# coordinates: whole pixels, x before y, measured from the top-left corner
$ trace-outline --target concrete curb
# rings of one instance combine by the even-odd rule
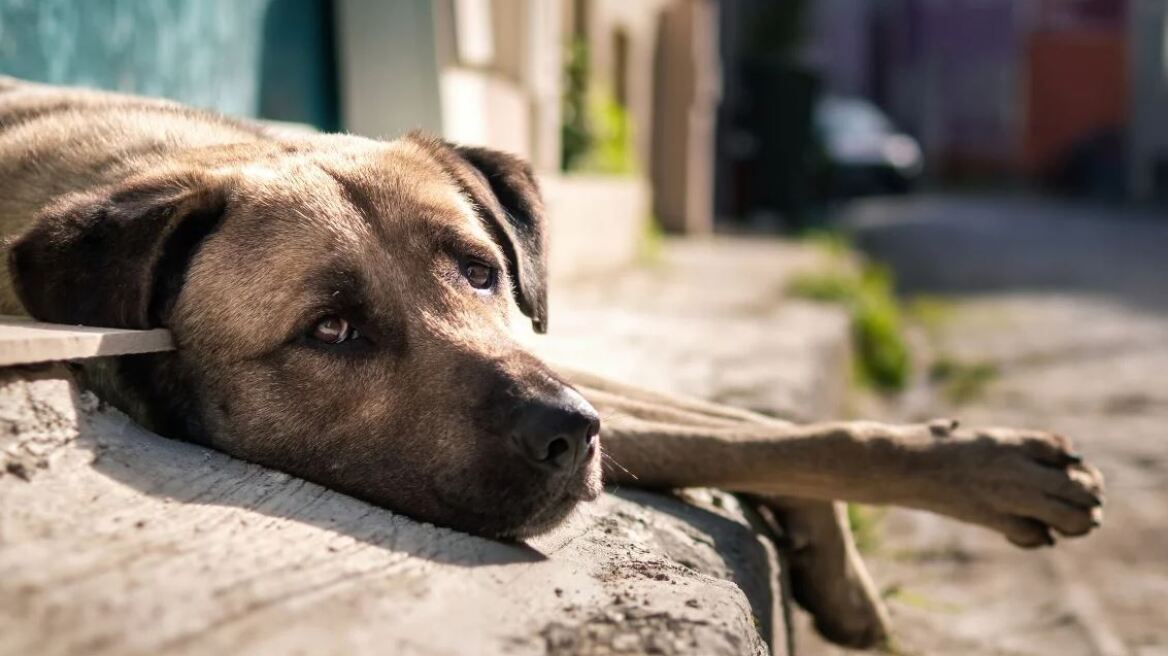
[[[768,542],[760,539],[733,497],[715,492],[683,501],[639,491],[618,491],[583,509],[569,525],[528,545],[498,543],[419,523],[306,482],[202,448],[152,435],[76,388],[61,368],[33,372],[8,369],[0,382],[0,457],[6,473],[0,482],[0,654],[359,653],[434,654],[700,653],[715,654],[766,653],[763,637],[774,625],[776,557]]]
[[[778,559],[752,513],[729,494],[693,490],[681,498],[630,490],[610,491],[555,533],[521,546],[490,541],[423,524],[275,471],[149,433],[76,388],[62,366],[0,368],[0,636],[0,654],[366,653],[425,654],[737,654],[788,653],[790,643]],[[554,337],[535,341],[543,356],[643,384],[806,419],[837,411],[849,360],[846,317],[832,309],[785,301],[781,292],[788,273],[816,264],[813,251],[785,244],[718,240],[670,245],[658,266],[556,292],[567,303],[553,308]]]

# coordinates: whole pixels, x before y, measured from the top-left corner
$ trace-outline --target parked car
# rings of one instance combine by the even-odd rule
[[[828,95],[820,99],[814,108],[813,124],[821,156],[817,177],[821,193],[830,198],[893,193],[905,193],[912,190],[919,181],[924,169],[922,151],[916,139],[897,130],[889,118],[872,103],[861,98]]]

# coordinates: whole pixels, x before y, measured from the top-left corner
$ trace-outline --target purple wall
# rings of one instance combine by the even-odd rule
[[[1019,4],[1011,0],[903,0],[882,18],[882,27],[890,32],[886,41],[885,70],[876,72],[885,80],[886,108],[911,131],[917,133],[931,158],[1000,161],[1014,160],[1019,148],[1017,136],[1021,120],[1021,53]]]
[[[825,76],[827,88],[840,93],[868,96],[882,106],[903,129],[919,137],[930,161],[937,163],[975,163],[1008,170],[1021,160],[1026,107],[1027,39],[1033,30],[1093,27],[1113,29],[1125,20],[1128,0],[886,0],[876,3],[865,0],[814,0],[815,10],[808,28],[807,59]]]

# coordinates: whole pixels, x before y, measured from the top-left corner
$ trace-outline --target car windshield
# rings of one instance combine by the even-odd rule
[[[833,98],[829,97],[820,101],[816,108],[815,117],[816,126],[821,133],[837,136],[849,136],[891,133],[892,127],[888,119],[870,102],[859,99]]]

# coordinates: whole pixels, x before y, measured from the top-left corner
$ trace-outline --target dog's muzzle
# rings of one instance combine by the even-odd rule
[[[594,408],[571,388],[564,387],[555,396],[543,396],[523,401],[515,414],[515,420],[509,436],[515,451],[529,463],[550,473],[569,475],[575,472],[595,455],[599,441],[600,419]]]

